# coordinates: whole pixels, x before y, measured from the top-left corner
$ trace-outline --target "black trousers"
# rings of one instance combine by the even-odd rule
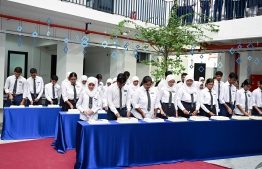
[[[196,109],[196,103],[193,103],[193,107],[192,108],[191,103],[183,102],[181,102],[186,110],[189,111],[189,115],[185,114],[184,113],[179,107],[178,110],[178,116],[189,118],[191,113],[193,113]]]
[[[63,102],[62,109],[62,111],[68,111],[69,108],[70,110],[70,106],[65,102]],[[75,103],[74,100],[67,100],[73,105],[73,109],[76,109],[76,104],[78,100],[78,98]]]
[[[58,99],[52,99],[53,103],[53,105],[57,105],[58,103]],[[47,105],[51,104],[50,101],[46,100],[45,105],[45,106],[49,106]]]
[[[216,113],[216,105],[213,105],[213,109],[211,109],[211,106],[206,104],[205,103],[205,107],[211,112],[216,115],[217,111]],[[200,114],[203,116],[210,117],[208,118],[212,117],[208,114],[210,113],[205,112],[201,107],[200,112]]]
[[[113,113],[110,109],[110,107],[107,112],[107,120],[117,120],[117,118],[114,112]],[[127,111],[126,107],[122,108],[121,111],[118,107],[117,110],[121,117],[127,117]]]
[[[176,110],[174,105],[173,102],[169,108],[169,103],[161,103],[162,108],[165,113],[168,117],[176,117]],[[166,116],[162,116],[161,114],[161,118],[166,119],[167,117]]]

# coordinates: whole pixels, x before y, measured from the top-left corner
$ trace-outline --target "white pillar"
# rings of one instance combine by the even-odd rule
[[[60,85],[61,83],[66,77],[66,73],[70,71],[72,72],[76,72],[79,78],[82,76],[83,72],[83,48],[82,46],[78,44],[74,44],[68,43],[67,46],[68,50],[65,54],[64,49],[66,45],[66,44],[61,42],[57,44],[57,76],[59,77],[59,81]]]
[[[247,71],[249,64],[251,67],[251,62],[250,64],[248,59],[247,59],[250,53],[251,52],[246,51],[244,52],[239,52],[240,56],[239,56],[242,61],[239,65],[238,73],[239,79],[239,86],[241,86],[241,85],[244,81],[245,80],[248,78],[249,78],[249,76],[248,69]]]
[[[6,52],[5,48],[6,38],[6,34],[0,33],[0,63],[2,63],[2,67],[1,65],[2,68],[0,72],[0,81],[3,83],[0,83],[0,88],[3,89],[4,87],[5,81],[4,76],[5,78],[5,71],[4,71],[5,69],[4,68],[8,69],[7,68],[4,64],[5,62],[6,53],[5,50]],[[4,96],[3,90],[1,90],[0,95],[0,108],[3,108],[3,94]]]
[[[227,81],[229,73],[234,72],[235,62],[235,55],[228,52],[224,52],[226,53],[222,53],[218,55],[217,67],[217,71],[219,71],[223,72],[223,76],[222,81]]]
[[[125,65],[125,55],[124,50],[121,50],[111,49],[110,58],[110,77],[114,78],[115,76],[116,78],[119,73],[123,73],[125,70],[124,71]],[[116,54],[116,58],[112,57],[113,52],[117,53]]]
[[[124,71],[129,71],[130,73],[130,81],[132,77],[137,75],[136,64],[137,66],[137,61],[135,57],[134,56],[133,51],[126,51],[124,52],[123,50],[124,56]]]

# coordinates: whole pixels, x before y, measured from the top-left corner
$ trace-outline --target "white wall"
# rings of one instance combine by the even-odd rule
[[[0,34],[0,63],[5,63],[6,57],[5,58],[6,51],[5,53],[6,43],[6,35],[1,33]],[[0,95],[0,108],[4,107],[3,106],[3,96],[4,92],[3,91],[5,79],[5,71],[6,69],[2,67],[0,70],[0,81],[3,83],[0,83],[0,90],[1,88],[0,92],[1,90]]]

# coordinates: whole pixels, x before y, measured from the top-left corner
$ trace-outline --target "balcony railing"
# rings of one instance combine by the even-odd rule
[[[168,10],[167,4],[170,2],[166,2],[162,0],[62,0],[60,1],[64,1],[73,3],[81,5],[97,10],[112,14],[120,15],[129,18],[139,20],[144,22],[148,20],[148,22],[157,25],[161,25],[166,24],[167,8]],[[153,18],[151,19],[148,18]]]
[[[120,15],[129,18],[139,20],[144,22],[148,20],[148,22],[157,25],[162,25],[167,23],[168,14],[172,9],[176,1],[179,6],[177,10],[177,14],[180,15],[191,13],[194,15],[186,17],[185,22],[198,23],[211,22],[215,22],[223,20],[227,20],[236,19],[247,17],[252,17],[262,15],[262,0],[178,0],[174,1],[154,0],[60,0],[81,5],[97,10],[112,14]],[[208,16],[208,20],[207,18],[202,16]]]

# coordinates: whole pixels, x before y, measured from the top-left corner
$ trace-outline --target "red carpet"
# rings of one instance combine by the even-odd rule
[[[44,139],[29,141],[20,142],[16,143],[0,144],[0,168],[3,169],[74,169],[75,157],[76,157],[75,150],[70,150],[66,152],[68,153],[62,154],[58,153],[54,150],[52,146],[50,146],[54,139],[55,138],[47,138],[49,139]],[[224,169],[226,168],[215,165],[202,162],[183,162],[181,163],[165,164],[149,166],[139,167],[132,167],[132,169]]]

